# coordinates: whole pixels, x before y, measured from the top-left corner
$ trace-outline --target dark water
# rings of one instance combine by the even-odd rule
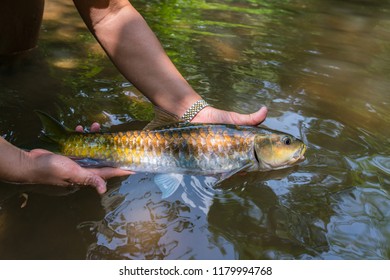
[[[133,3],[145,17],[182,73],[202,96],[216,107],[249,113],[264,104],[269,107],[269,116],[265,123],[269,127],[290,133],[305,140],[309,147],[306,161],[298,166],[280,171],[233,176],[213,189],[201,178],[187,178],[183,187],[171,197],[163,199],[150,174],[138,174],[122,180],[116,179],[109,181],[109,192],[101,198],[91,189],[69,190],[41,186],[29,187],[0,183],[0,258],[23,259],[321,259],[390,259],[390,115],[389,111],[390,65],[390,6],[388,1],[332,1],[328,0],[264,1],[256,0],[170,1],[148,1],[138,0]],[[43,144],[36,140],[40,130],[40,123],[32,110],[41,109],[61,119],[70,127],[79,123],[88,124],[96,120],[108,127],[137,119],[150,120],[152,116],[151,106],[139,92],[120,76],[86,30],[73,6],[65,0],[51,0],[47,5],[39,48],[9,67],[2,66],[0,79],[0,130],[3,137],[17,145],[28,148]],[[21,208],[27,194],[27,205]]]

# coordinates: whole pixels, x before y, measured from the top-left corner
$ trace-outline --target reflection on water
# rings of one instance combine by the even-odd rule
[[[324,258],[333,258],[388,259],[390,251],[389,241],[390,231],[389,225],[390,197],[388,192],[374,188],[364,187],[356,187],[340,192],[332,197],[331,203],[333,206],[334,214],[331,218],[327,227],[327,236],[331,249],[329,252],[324,253]]]
[[[220,108],[245,112],[254,111],[263,104],[269,107],[269,117],[263,125],[287,132],[304,140],[309,146],[305,162],[285,170],[262,173],[238,174],[211,188],[204,177],[187,177],[183,186],[171,197],[163,200],[151,174],[138,174],[122,180],[116,179],[109,182],[109,192],[100,198],[90,189],[65,194],[53,187],[50,195],[41,187],[18,187],[2,184],[0,190],[0,258],[177,259],[390,259],[389,211],[390,207],[390,121],[388,89],[390,85],[390,7],[386,1],[306,1],[193,0],[151,1],[136,0],[134,4],[145,17],[182,73],[207,101]],[[40,128],[39,120],[33,117],[33,109],[41,109],[61,118],[69,126],[98,120],[107,127],[124,123],[137,119],[148,120],[152,118],[151,106],[137,90],[120,76],[85,29],[73,7],[65,0],[52,0],[47,6],[40,47],[21,62],[6,67],[2,60],[0,83],[0,123],[1,135],[16,144],[25,147],[42,145],[35,140]],[[21,192],[28,195],[27,205],[23,208]]]
[[[152,176],[145,176],[145,174],[139,174],[131,177],[104,197],[101,202],[107,214],[102,221],[82,224],[80,228],[88,230],[93,229],[92,233],[97,237],[96,243],[90,245],[88,252],[88,258],[109,258],[162,259],[206,259],[210,254],[216,258],[223,258],[224,254],[220,253],[218,247],[209,243],[210,234],[207,224],[207,216],[215,191],[208,186],[207,182],[202,182],[197,178],[185,178],[186,188],[180,189],[167,199],[161,200],[161,191],[154,185]],[[234,257],[231,247],[229,257]]]

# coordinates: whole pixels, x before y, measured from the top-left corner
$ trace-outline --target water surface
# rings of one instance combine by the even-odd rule
[[[387,1],[308,1],[212,0],[145,1],[137,0],[132,3],[144,16],[181,72],[204,98],[216,107],[247,113],[256,110],[262,105],[268,105],[269,116],[263,125],[287,132],[302,139],[308,144],[307,161],[287,170],[233,176],[212,189],[202,177],[186,178],[184,186],[171,197],[163,200],[151,174],[137,174],[128,178],[109,180],[109,192],[100,197],[91,189],[71,190],[40,186],[15,186],[0,182],[0,258],[29,259],[390,259],[390,124],[389,102],[390,74],[390,7]],[[47,3],[39,47],[12,67],[2,68],[0,79],[0,134],[16,145],[27,148],[42,145],[37,139],[41,125],[33,113],[33,109],[41,109],[59,118],[71,127],[79,123],[88,124],[96,120],[108,127],[137,119],[150,120],[153,115],[151,106],[141,93],[120,75],[85,28],[70,1],[52,0]]]

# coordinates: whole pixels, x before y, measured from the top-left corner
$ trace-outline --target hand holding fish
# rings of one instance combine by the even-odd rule
[[[219,123],[241,125],[258,125],[264,121],[266,117],[267,113],[267,108],[265,107],[260,108],[258,111],[251,114],[241,114],[234,112],[226,111],[218,109],[208,106],[202,110],[193,118],[191,122],[198,123]]]
[[[67,157],[55,154],[46,150],[40,149],[34,149],[29,152],[19,149],[0,137],[0,154],[2,155],[0,159],[0,180],[17,183],[28,184],[42,184],[63,186],[65,187],[74,185],[85,186],[91,186],[95,188],[99,194],[106,192],[106,180],[113,177],[130,175],[133,172],[114,168],[83,168]],[[95,132],[99,131],[99,126],[96,124],[91,127],[91,131]]]
[[[144,19],[128,0],[95,0],[91,1],[73,0],[87,26],[94,35],[122,75],[150,100],[155,106],[179,117],[186,113],[188,109],[201,100],[201,96],[196,92],[181,74],[167,55],[159,41]],[[263,108],[252,114],[245,115],[221,110],[209,106],[198,111],[197,115],[191,118],[191,122],[204,123],[220,123],[242,125],[258,125],[265,119],[267,110]],[[137,42],[130,44],[127,42]]]
[[[67,157],[61,156],[45,150],[39,149],[33,149],[28,154],[28,162],[31,162],[31,174],[27,177],[30,182],[33,183],[52,185],[65,186],[64,187],[76,185],[81,186],[89,186],[94,187],[99,194],[102,194],[106,192],[106,180],[113,177],[130,175],[132,172],[110,167],[100,168],[83,168]]]
[[[265,120],[267,113],[267,108],[265,107],[260,108],[259,110],[251,114],[242,114],[234,112],[217,109],[211,106],[207,106],[200,111],[190,122],[197,123],[219,123],[241,125],[251,125],[255,126],[260,124]],[[91,126],[89,132],[100,132],[100,123],[94,122]],[[81,133],[85,132],[84,128],[79,124],[74,130]]]

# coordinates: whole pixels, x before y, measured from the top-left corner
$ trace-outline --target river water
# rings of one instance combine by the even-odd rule
[[[185,77],[204,98],[218,108],[248,113],[266,104],[270,113],[263,125],[292,134],[308,143],[306,161],[292,168],[271,172],[235,175],[212,189],[202,177],[187,177],[184,186],[171,197],[163,200],[151,174],[141,174],[110,180],[108,193],[100,197],[91,189],[65,189],[47,186],[28,186],[0,183],[0,258],[9,259],[390,259],[390,96],[390,6],[388,1],[272,0],[178,0],[156,1],[134,0],[133,4],[143,15],[161,41],[168,54]],[[70,0],[50,0],[46,6],[39,47],[0,73],[0,130],[3,137],[22,148],[45,147],[38,139],[41,124],[32,111],[39,108],[60,119],[69,127],[99,121],[107,128],[139,119],[149,121],[153,116],[151,104],[127,81],[120,75],[86,29]]]

